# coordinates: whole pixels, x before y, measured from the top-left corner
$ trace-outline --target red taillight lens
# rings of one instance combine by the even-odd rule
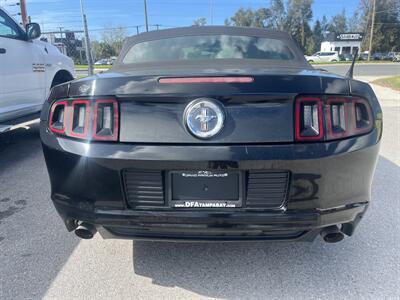
[[[52,132],[70,137],[88,140],[109,141],[118,141],[119,123],[119,115],[118,102],[114,99],[80,100],[65,100],[53,103],[50,112],[49,127]]]
[[[322,111],[323,105],[321,99],[317,98],[308,98],[298,98],[296,102],[296,140],[308,141],[313,140],[321,140],[324,134],[323,129],[323,116]]]
[[[159,79],[159,83],[164,84],[185,84],[206,83],[250,83],[254,82],[254,78],[253,77],[243,76],[239,76],[237,77],[177,77],[161,78]]]
[[[373,117],[371,107],[367,100],[360,98],[329,96],[331,97],[300,97],[296,99],[295,116],[295,135],[296,141],[327,141],[341,138],[345,138],[369,132],[373,126]]]
[[[351,104],[347,98],[329,98],[326,102],[326,115],[327,131],[327,135],[328,139],[331,139],[345,137],[349,135],[351,130],[349,122],[349,111]]]
[[[119,120],[118,105],[115,99],[108,99],[106,100],[98,100],[95,102],[94,115],[93,140],[97,140],[110,141],[114,141],[118,140],[118,124]]]
[[[70,123],[70,127],[69,136],[84,139],[88,137],[89,124],[90,112],[90,104],[89,100],[73,100],[71,106],[72,106]]]
[[[60,134],[64,134],[66,130],[66,124],[67,116],[68,108],[67,110],[68,104],[66,101],[59,101],[61,102],[56,102],[51,108],[49,122],[49,127],[52,132]]]
[[[363,133],[367,132],[371,130],[373,126],[373,121],[371,108],[369,104],[366,100],[361,98],[358,98],[354,100],[354,106],[353,110],[354,114],[354,128],[356,132],[360,134]]]

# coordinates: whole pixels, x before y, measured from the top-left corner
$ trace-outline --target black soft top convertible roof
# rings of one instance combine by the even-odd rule
[[[126,54],[134,45],[142,42],[176,37],[185,36],[208,35],[230,35],[241,36],[262,37],[280,40],[284,42],[291,50],[295,57],[293,60],[287,61],[260,60],[254,59],[240,59],[240,63],[246,65],[258,65],[261,63],[264,67],[268,65],[273,66],[291,67],[295,68],[312,69],[312,68],[305,59],[303,53],[288,33],[282,31],[259,28],[243,27],[221,26],[193,26],[189,27],[185,27],[152,31],[143,33],[127,38],[124,43],[122,50],[112,69],[115,70],[128,70],[134,67],[149,66],[154,63],[148,63],[123,64],[122,61]],[[193,62],[174,61],[173,65],[179,64],[186,65],[202,65],[207,64],[207,60],[201,60]],[[221,59],[212,61],[212,65],[222,65],[236,61],[237,64],[238,59]],[[168,66],[168,61],[161,64],[164,65]],[[160,62],[155,63],[160,67]]]
[[[220,35],[228,35],[251,36],[255,36],[273,38],[281,40],[293,41],[292,40],[288,33],[281,31],[268,29],[245,27],[221,26],[191,26],[189,27],[184,27],[160,30],[146,32],[133,36],[127,38],[125,42],[129,48],[134,44],[145,41],[161,39],[180,36],[201,35],[207,35],[211,34]]]

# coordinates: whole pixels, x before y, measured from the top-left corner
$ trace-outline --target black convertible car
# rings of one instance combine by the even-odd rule
[[[368,207],[372,179],[377,159],[382,131],[382,113],[377,99],[369,84],[314,69],[306,61],[301,51],[286,33],[261,29],[222,27],[190,27],[146,33],[127,39],[118,59],[109,72],[55,86],[44,106],[41,117],[41,138],[51,183],[51,197],[68,230],[83,238],[91,238],[98,231],[105,237],[181,240],[291,240],[312,241],[320,233],[326,242],[338,242],[346,235],[351,236]]]

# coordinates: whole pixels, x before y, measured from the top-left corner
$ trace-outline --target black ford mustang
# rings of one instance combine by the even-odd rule
[[[52,188],[51,197],[68,230],[83,238],[91,238],[98,231],[105,237],[165,239],[176,240],[293,240],[312,241],[320,233],[327,242],[340,241],[346,233],[350,237],[368,207],[372,179],[377,159],[382,129],[381,109],[374,93],[368,84],[348,78],[313,69],[290,37],[286,33],[261,29],[221,27],[191,27],[145,33],[128,39],[115,65],[106,73],[56,86],[44,106],[41,117],[41,137]]]

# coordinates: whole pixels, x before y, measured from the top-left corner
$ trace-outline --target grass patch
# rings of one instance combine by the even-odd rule
[[[392,76],[394,77],[390,77],[378,79],[372,82],[372,83],[376,84],[393,89],[399,91],[400,91],[400,76]]]

